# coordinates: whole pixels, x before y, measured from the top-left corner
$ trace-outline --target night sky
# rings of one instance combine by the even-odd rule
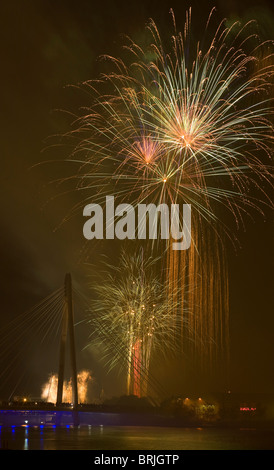
[[[33,166],[43,161],[62,158],[57,149],[46,151],[48,136],[66,131],[68,123],[66,116],[56,110],[76,108],[84,97],[66,86],[97,77],[99,69],[98,56],[102,54],[119,55],[120,34],[125,33],[137,40],[143,33],[145,23],[151,17],[162,27],[170,23],[169,8],[173,8],[179,23],[190,3],[181,1],[137,1],[133,2],[80,0],[76,1],[12,0],[1,3],[0,51],[1,69],[1,245],[1,326],[28,309],[62,284],[66,272],[71,272],[77,287],[85,285],[87,270],[82,261],[81,250],[83,242],[81,218],[71,220],[55,230],[64,216],[75,202],[75,194],[54,197],[59,193],[51,182],[61,167],[55,168],[56,163]],[[274,392],[273,360],[274,356],[273,253],[273,219],[270,210],[266,218],[257,218],[254,223],[247,223],[247,231],[237,234],[242,247],[236,253],[228,247],[230,291],[231,371],[230,390],[240,392]],[[206,18],[212,6],[216,5],[218,17],[249,19],[256,18],[264,39],[273,39],[274,9],[270,2],[223,0],[212,2],[195,1],[191,3],[194,17],[198,22]],[[28,388],[29,393],[37,394],[42,383],[56,366],[35,355],[27,356],[25,362],[36,378]],[[90,368],[104,384],[108,381],[95,358],[84,354],[78,366]],[[81,330],[81,338],[87,339]],[[171,394],[179,391],[172,389]]]

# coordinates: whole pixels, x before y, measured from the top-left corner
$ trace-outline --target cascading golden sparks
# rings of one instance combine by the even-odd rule
[[[152,354],[161,361],[165,354],[170,354],[178,350],[178,340],[180,333],[180,323],[174,317],[175,308],[179,308],[179,302],[170,304],[167,290],[171,283],[163,283],[157,271],[157,259],[147,257],[144,253],[142,248],[138,253],[133,255],[123,252],[118,267],[107,265],[103,272],[102,278],[96,273],[96,279],[91,284],[91,291],[93,300],[90,305],[89,321],[92,334],[90,346],[103,348],[102,358],[110,369],[120,364],[126,369],[127,393],[139,396],[145,396],[151,383],[151,374],[150,367]],[[184,328],[187,332],[187,324]]]

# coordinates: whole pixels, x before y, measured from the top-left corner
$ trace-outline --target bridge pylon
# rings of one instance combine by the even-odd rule
[[[77,368],[76,363],[75,338],[74,331],[72,288],[71,276],[68,272],[65,277],[64,290],[64,298],[65,300],[63,309],[62,328],[60,342],[59,363],[58,380],[57,399],[56,404],[59,405],[63,403],[63,387],[64,379],[65,361],[67,341],[69,337],[70,355],[70,360],[72,379],[72,402],[73,408],[77,408],[78,402]]]

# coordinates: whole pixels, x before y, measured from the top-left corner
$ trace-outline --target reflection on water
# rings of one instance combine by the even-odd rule
[[[254,428],[246,429],[188,428],[172,428],[137,426],[95,426],[87,425],[76,427],[70,425],[58,427],[54,426],[30,426],[26,425],[17,426],[0,426],[0,449],[23,450],[140,450],[247,450],[257,449],[274,450],[274,429],[264,430]]]

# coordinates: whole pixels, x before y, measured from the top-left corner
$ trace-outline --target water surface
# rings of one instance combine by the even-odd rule
[[[274,429],[265,430],[253,428],[245,428],[225,429],[200,427],[202,428],[179,428],[136,426],[98,426],[82,425],[76,428],[70,425],[57,427],[51,426],[34,426],[23,425],[19,426],[0,426],[0,449],[23,450],[274,450]]]

